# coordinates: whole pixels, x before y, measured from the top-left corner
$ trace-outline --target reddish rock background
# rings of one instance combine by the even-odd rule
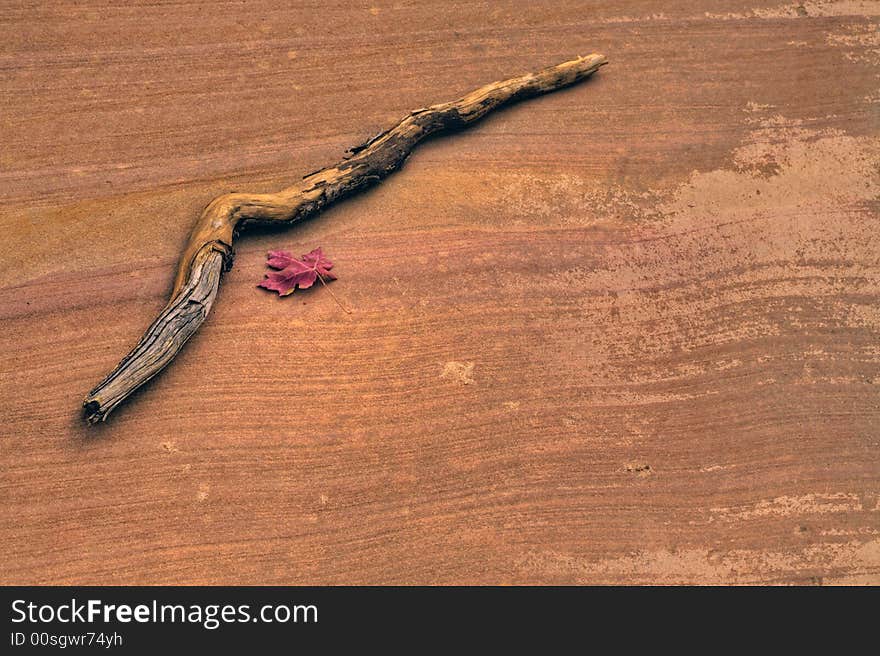
[[[845,583],[880,584],[880,2],[661,2],[324,3],[287,9],[268,1],[225,3],[5,2],[0,9],[0,228],[0,495],[0,580],[4,583]],[[164,304],[186,232],[211,197],[230,190],[272,191],[327,163],[416,107],[457,97],[479,85],[597,50],[612,62],[587,83],[495,113],[473,129],[426,144],[387,182],[288,232],[245,235],[210,319],[169,369],[97,428],[82,423],[80,400],[118,362]],[[283,300],[257,289],[269,247],[306,252],[317,245],[336,262],[333,290],[353,312],[346,315],[321,287]]]

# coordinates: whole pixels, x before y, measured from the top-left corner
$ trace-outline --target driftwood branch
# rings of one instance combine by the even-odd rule
[[[233,238],[244,226],[256,224],[293,224],[315,214],[334,201],[373,184],[399,168],[416,145],[430,135],[443,131],[463,128],[505,103],[554,91],[586,78],[607,62],[603,55],[591,54],[537,72],[486,85],[457,100],[413,111],[395,126],[350,151],[340,163],[305,176],[299,183],[273,194],[229,193],[216,198],[206,207],[191,233],[180,262],[169,302],[135,347],[103,381],[84,400],[84,409],[87,420],[92,423],[104,420],[112,410],[169,363],[206,318],[216,297],[223,270],[231,267]]]

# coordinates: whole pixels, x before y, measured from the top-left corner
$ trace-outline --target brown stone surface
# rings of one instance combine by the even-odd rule
[[[296,9],[268,1],[241,3],[4,3],[0,9],[0,230],[0,494],[0,583],[880,583],[880,2],[868,2],[661,2],[330,3]],[[244,235],[211,317],[171,367],[96,428],[84,425],[79,402],[125,353],[164,304],[188,229],[208,200],[228,190],[272,191],[314,170],[418,106],[455,98],[479,85],[597,50],[612,62],[587,83],[503,110],[466,132],[427,143],[388,181],[287,232]],[[320,245],[336,263],[334,291],[353,312],[346,315],[321,287],[282,300],[256,289],[270,246],[303,252]]]

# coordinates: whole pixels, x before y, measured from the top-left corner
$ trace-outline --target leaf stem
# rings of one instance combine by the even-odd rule
[[[352,314],[352,311],[345,307],[332,291],[324,280],[321,274],[316,271],[316,274],[319,280],[337,304],[342,310],[348,314]]]

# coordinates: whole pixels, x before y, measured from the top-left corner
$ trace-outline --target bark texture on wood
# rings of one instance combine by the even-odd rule
[[[180,262],[169,302],[135,347],[104,380],[92,390],[84,402],[85,417],[91,423],[102,421],[133,392],[167,366],[205,319],[216,297],[223,268],[231,268],[233,238],[241,228],[254,224],[293,224],[316,213],[334,201],[377,182],[400,167],[415,146],[431,134],[465,127],[503,104],[553,91],[587,78],[608,61],[602,54],[592,54],[532,73],[486,85],[457,100],[413,111],[392,128],[350,150],[340,163],[307,175],[297,184],[272,194],[229,193],[216,198],[206,207],[191,233]]]

